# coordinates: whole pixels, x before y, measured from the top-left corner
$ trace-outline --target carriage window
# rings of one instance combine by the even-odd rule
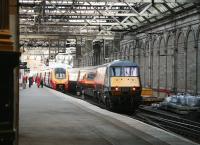
[[[111,68],[111,76],[121,76],[121,68],[119,67],[115,67]]]
[[[88,80],[94,80],[95,76],[95,73],[89,73],[88,76]]]

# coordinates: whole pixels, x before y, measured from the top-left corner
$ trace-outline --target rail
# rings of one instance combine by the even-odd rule
[[[200,143],[200,123],[186,119],[179,117],[175,115],[167,114],[169,113],[165,114],[162,112],[161,112],[154,110],[143,108],[141,106],[137,112],[134,117],[135,118],[144,122],[152,125],[163,129],[169,131],[176,133],[185,137],[189,139],[198,143]]]

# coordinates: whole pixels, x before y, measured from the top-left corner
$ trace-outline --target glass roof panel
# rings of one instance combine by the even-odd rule
[[[153,13],[157,13],[157,11],[154,7],[150,7],[148,10],[152,13],[155,14]]]
[[[143,21],[146,20],[142,17],[137,17],[139,21]]]
[[[156,21],[156,18],[154,17],[149,20],[152,22]]]
[[[154,7],[150,7],[152,8],[149,8],[149,10],[152,14],[149,16],[153,16],[159,14],[159,13]]]
[[[152,13],[148,13],[147,11],[142,14],[145,15],[146,18],[149,18],[153,16],[153,14]]]
[[[182,10],[184,8],[178,7],[173,10],[176,12]]]
[[[176,3],[166,3],[170,8],[174,8],[178,6],[178,4]]]
[[[138,22],[134,17],[130,17],[132,18],[128,18],[134,23],[137,23]]]
[[[185,8],[195,5],[192,3],[188,3],[182,6]]]
[[[163,4],[156,4],[155,7],[158,8],[162,13],[163,11],[163,13],[167,11],[167,9],[164,5],[163,7]]]

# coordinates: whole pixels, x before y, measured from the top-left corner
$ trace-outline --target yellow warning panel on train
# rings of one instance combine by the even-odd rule
[[[140,85],[139,81],[139,77],[111,77],[111,87],[139,87]]]

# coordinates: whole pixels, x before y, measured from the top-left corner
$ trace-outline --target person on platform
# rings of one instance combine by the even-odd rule
[[[33,81],[33,77],[30,76],[29,79],[29,89],[32,85]]]
[[[40,84],[41,88],[43,88],[43,79],[41,79]]]
[[[37,81],[37,86],[39,89],[41,81],[40,77],[37,77],[36,83]]]
[[[26,87],[27,81],[27,76],[24,75],[23,78],[23,82],[22,80],[23,85],[23,89],[27,88]]]

